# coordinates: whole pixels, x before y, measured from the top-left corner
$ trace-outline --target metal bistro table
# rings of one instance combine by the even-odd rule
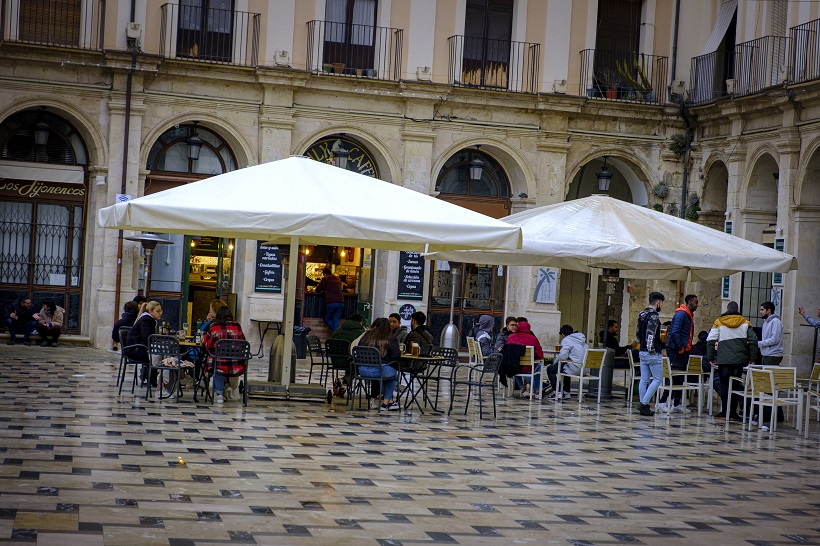
[[[252,355],[259,358],[264,358],[264,337],[268,331],[276,329],[278,335],[282,333],[282,321],[261,319],[250,319],[252,323],[256,322],[258,326],[259,338],[259,349]]]
[[[194,370],[193,401],[198,403],[197,392],[200,386],[203,386],[206,394],[206,400],[207,402],[209,390],[205,380],[205,364],[206,356],[203,347],[201,343],[197,343],[189,338],[179,341],[180,348],[186,350],[186,355],[192,349],[197,349],[197,357],[194,362]]]
[[[432,370],[447,359],[440,356],[414,356],[410,354],[402,354],[399,360],[401,374],[407,374],[408,380],[407,385],[402,389],[397,397],[399,399],[407,393],[407,397],[404,404],[404,408],[407,409],[415,402],[421,412],[424,413],[422,406],[418,399],[420,393],[425,404],[429,403],[433,412],[443,413],[443,410],[438,410],[434,402],[429,396],[427,392],[427,385],[429,380],[432,376]],[[421,365],[426,363],[426,367]]]

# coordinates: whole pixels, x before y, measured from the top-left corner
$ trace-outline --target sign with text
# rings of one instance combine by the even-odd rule
[[[784,273],[780,272],[774,272],[772,278],[772,287],[782,287],[785,285],[784,278]],[[775,238],[774,245],[774,249],[778,251],[785,252],[785,238],[779,237]]]
[[[400,299],[421,300],[423,297],[424,273],[424,260],[420,252],[410,252],[400,251],[399,268],[398,289],[397,298]]]
[[[255,276],[255,291],[260,292],[270,292],[281,293],[282,289],[282,266],[281,253],[279,247],[274,245],[266,245],[261,241],[257,241],[257,246]]]

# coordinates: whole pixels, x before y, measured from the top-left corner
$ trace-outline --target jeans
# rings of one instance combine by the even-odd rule
[[[651,400],[661,383],[662,373],[662,357],[660,353],[651,354],[646,351],[641,351],[639,355],[641,372],[640,377],[639,389],[640,401],[643,404],[648,404]]]
[[[37,332],[41,339],[45,342],[50,341],[56,343],[61,333],[61,326],[57,326],[49,327],[43,324],[37,324]]]
[[[31,334],[33,333],[37,325],[37,320],[32,320],[22,324],[17,320],[10,317],[6,319],[6,323],[9,330],[10,338],[10,342],[16,341],[16,334],[22,325],[22,333],[24,342],[28,342]]]
[[[532,394],[536,394],[540,391],[541,379],[541,375],[542,363],[538,360],[535,364],[535,369],[536,373],[534,379],[535,385],[530,387]],[[515,381],[518,388],[523,387],[525,377],[521,376],[515,376]]]
[[[720,395],[722,412],[727,415],[736,415],[738,406],[741,398],[738,394],[733,394],[730,401],[728,398],[729,389],[731,381],[729,377],[741,377],[742,371],[744,364],[737,365],[720,365],[717,369],[720,379]]]
[[[546,370],[550,384],[555,392],[559,391],[557,384],[557,376],[559,363],[556,361],[548,365]],[[571,380],[569,377],[565,377],[563,383],[563,387],[560,391],[569,393],[571,386]]]
[[[339,328],[340,320],[344,307],[344,303],[330,303],[326,305],[325,314],[323,320],[328,327],[333,331]]]
[[[397,383],[398,371],[390,365],[383,365],[381,366],[358,366],[358,373],[363,377],[373,379],[383,378],[384,390],[383,392],[385,400],[392,400]]]
[[[689,353],[685,352],[682,354],[674,350],[670,353],[669,349],[667,352],[670,360],[670,366],[673,371],[685,371],[688,367]],[[682,401],[682,391],[673,391],[672,396],[673,406],[681,405]],[[672,385],[683,385],[685,377],[681,375],[672,378]],[[664,391],[660,400],[661,403],[666,403],[669,395],[669,391]],[[666,379],[667,385],[670,383]]]

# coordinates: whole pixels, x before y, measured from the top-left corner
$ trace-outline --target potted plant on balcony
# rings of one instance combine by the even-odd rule
[[[622,85],[624,80],[616,69],[611,67],[601,67],[597,72],[597,79],[600,87],[601,95],[608,99],[618,99],[618,90]]]
[[[623,78],[627,84],[639,94],[643,100],[650,101],[655,100],[655,93],[651,83],[647,76],[646,67],[646,58],[642,54],[639,59],[637,54],[633,54],[633,58],[631,62],[625,59],[617,59],[616,62],[617,71]]]

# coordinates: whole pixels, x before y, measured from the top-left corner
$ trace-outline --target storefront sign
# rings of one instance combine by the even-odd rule
[[[772,278],[772,287],[783,287],[785,283],[784,280],[784,273],[780,272],[774,272]],[[774,249],[778,251],[785,252],[785,238],[779,237],[775,238],[774,245]]]
[[[397,299],[402,299],[421,300],[423,297],[424,275],[424,260],[419,252],[408,252],[400,251],[398,289]]]
[[[260,292],[270,292],[281,293],[282,289],[282,270],[281,255],[279,247],[274,245],[266,245],[261,241],[257,241],[255,284],[255,291]]]
[[[345,138],[341,138],[342,145],[349,152],[348,159],[347,170],[360,174],[377,178],[379,177],[378,167],[370,153],[358,143],[352,140]],[[315,142],[305,153],[305,155],[317,161],[333,164],[333,155],[331,149],[338,139],[337,137],[330,137]]]
[[[58,200],[61,202],[83,202],[85,194],[85,187],[81,185],[50,182],[44,182],[37,180],[18,180],[14,179],[0,178],[0,197],[8,197],[25,198],[31,200]]]

